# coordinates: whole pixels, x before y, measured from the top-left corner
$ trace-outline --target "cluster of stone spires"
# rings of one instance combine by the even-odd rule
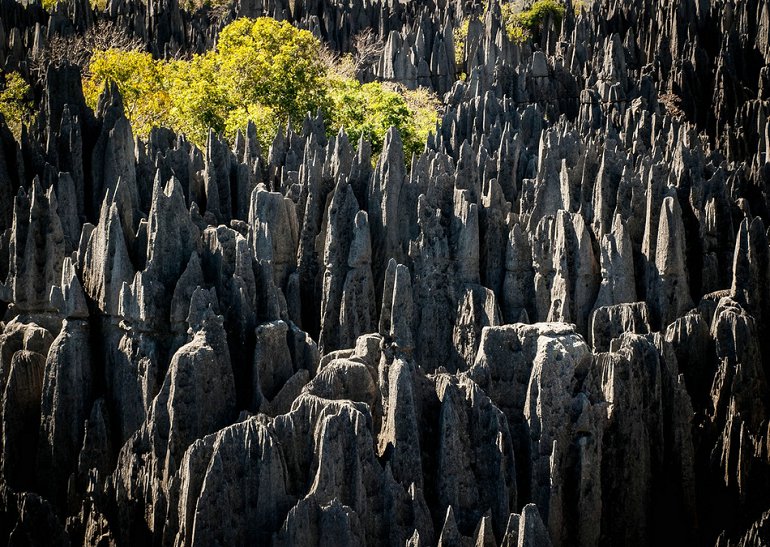
[[[538,45],[509,42],[496,3],[470,25],[463,59],[454,59],[453,27],[479,7],[455,2],[240,2],[231,15],[286,17],[345,52],[359,30],[372,26],[386,45],[369,75],[445,92],[442,122],[419,155],[405,159],[398,132],[390,130],[374,167],[369,143],[325,136],[321,117],[306,117],[302,131],[280,130],[268,151],[261,151],[252,126],[231,145],[211,133],[205,153],[165,128],[154,130],[146,142],[134,138],[117,89],[107,89],[94,113],[84,103],[77,65],[48,66],[40,86],[39,115],[17,143],[0,121],[0,401],[0,535],[14,545],[211,545],[546,545],[649,544],[762,545],[770,541],[770,364],[770,251],[767,234],[769,9],[767,1],[731,3],[596,0],[577,15],[569,8],[561,25],[545,21]],[[217,30],[205,12],[186,13],[174,2],[109,1],[106,13],[94,13],[87,2],[61,3],[49,18],[36,3],[25,6],[4,0],[0,7],[0,63],[26,71],[28,56],[57,33],[77,33],[106,18],[132,29],[155,53],[211,47]]]

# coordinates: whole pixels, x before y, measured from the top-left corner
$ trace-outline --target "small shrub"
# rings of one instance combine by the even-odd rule
[[[46,68],[51,64],[57,65],[66,61],[79,66],[87,73],[93,53],[113,49],[124,51],[141,51],[144,45],[140,39],[132,35],[128,29],[110,21],[99,21],[87,30],[84,34],[63,36],[58,33],[54,34],[43,49],[37,51],[29,57],[29,64],[30,72],[34,77],[41,78],[45,75]]]
[[[441,102],[435,94],[426,88],[420,87],[414,90],[402,90],[401,93],[406,101],[408,107],[412,114],[413,123],[412,124],[414,128],[411,141],[405,141],[405,149],[408,154],[405,160],[410,161],[411,153],[421,151],[430,133],[436,131],[436,124],[439,119],[439,110],[441,106]]]
[[[354,54],[350,60],[356,74],[368,70],[375,65],[384,49],[384,43],[380,40],[375,32],[370,27],[354,35],[353,42],[353,46]]]
[[[564,15],[565,10],[564,6],[554,0],[537,0],[529,10],[526,10],[518,14],[518,21],[520,25],[532,32],[538,30],[543,21],[549,16],[553,17],[556,23],[560,23]]]
[[[2,82],[3,86],[0,92],[0,111],[15,138],[20,138],[22,125],[28,123],[31,115],[30,87],[18,72],[10,72],[3,77]]]
[[[106,10],[107,0],[90,0],[90,2],[92,9],[98,12],[102,12]],[[42,0],[42,8],[50,13],[54,11],[59,0]]]
[[[455,53],[455,59],[459,67],[464,61],[464,52],[468,33],[470,18],[464,18],[460,25],[454,28],[453,33],[453,38]]]
[[[555,0],[536,0],[529,9],[516,13],[514,4],[510,3],[502,5],[503,17],[506,31],[510,40],[517,43],[522,43],[531,37],[539,35],[542,24],[550,15],[558,25],[562,21],[565,11],[564,6]]]

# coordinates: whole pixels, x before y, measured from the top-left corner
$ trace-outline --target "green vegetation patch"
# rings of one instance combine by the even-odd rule
[[[30,87],[18,72],[11,72],[0,76],[0,111],[15,138],[19,138],[21,133],[22,125],[29,122],[31,113]]]
[[[515,4],[511,3],[503,4],[502,9],[504,23],[509,39],[517,43],[522,43],[532,36],[538,35],[541,29],[542,23],[550,16],[558,25],[562,21],[565,11],[565,6],[555,0],[538,0],[533,3],[529,9],[517,12]]]
[[[453,29],[453,40],[455,52],[455,58],[458,63],[462,63],[464,59],[466,42],[469,29],[470,18],[465,18],[458,26]]]
[[[330,135],[343,127],[353,141],[361,135],[372,142],[375,151],[380,149],[386,130],[393,124],[401,133],[407,154],[421,149],[429,132],[438,120],[438,100],[426,91],[409,91],[398,88],[391,89],[380,83],[361,84],[352,76],[347,56],[330,63],[328,52],[312,34],[271,18],[248,19],[243,17],[226,26],[220,33],[216,50],[184,60],[161,61],[144,52],[113,49],[94,51],[83,82],[87,103],[93,108],[108,82],[115,82],[123,96],[126,112],[137,135],[146,136],[153,126],[165,126],[186,134],[196,144],[204,146],[209,128],[231,139],[251,121],[255,123],[261,144],[265,147],[269,146],[280,124],[290,120],[295,129],[299,127],[307,112],[323,111]]]

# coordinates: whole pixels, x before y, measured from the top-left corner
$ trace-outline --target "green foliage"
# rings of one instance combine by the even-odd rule
[[[516,43],[523,43],[531,36],[536,35],[540,32],[540,28],[543,22],[550,16],[557,24],[561,23],[565,10],[564,6],[555,0],[536,0],[528,10],[517,12],[514,4],[510,3],[502,5],[502,13],[505,26],[509,39]]]
[[[253,20],[242,18],[225,27],[220,34],[217,50],[188,60],[155,61],[149,53],[112,49],[94,52],[89,65],[88,76],[84,81],[84,91],[89,105],[94,108],[107,81],[115,82],[122,94],[127,114],[137,134],[145,137],[153,126],[164,125],[184,133],[194,142],[201,146],[205,143],[209,127],[232,139],[239,128],[244,128],[249,119],[255,121],[265,136],[275,132],[280,121],[289,118],[299,124],[306,112],[327,107],[325,88],[326,66],[320,61],[320,43],[309,32],[297,29],[287,22],[266,18]]]
[[[190,61],[172,61],[165,65],[163,84],[169,95],[169,109],[163,124],[185,134],[193,142],[202,147],[206,143],[209,127],[217,133],[226,131],[226,121],[229,112],[240,108],[245,108],[245,104],[231,102],[231,98],[219,78],[219,64],[216,54],[195,55]]]
[[[464,61],[465,49],[465,45],[467,38],[470,20],[469,18],[465,18],[458,27],[454,28],[453,33],[453,38],[455,53],[455,58],[458,65]]]
[[[219,35],[217,54],[219,63],[218,80],[228,91],[229,102],[240,107],[258,103],[271,108],[281,117],[287,117],[300,122],[308,111],[312,112],[325,105],[324,83],[326,76],[326,68],[321,58],[321,44],[310,32],[296,28],[286,21],[280,22],[270,18],[261,18],[254,20],[242,18],[225,27]]]
[[[519,23],[525,28],[531,31],[537,30],[541,23],[550,15],[559,24],[563,17],[565,10],[564,6],[555,0],[537,0],[530,9],[522,12],[518,15]]]
[[[298,129],[307,112],[322,110],[330,132],[335,133],[343,126],[354,143],[362,134],[371,142],[375,151],[381,147],[387,129],[394,124],[400,131],[408,154],[421,148],[429,131],[434,129],[437,118],[438,102],[429,92],[386,88],[380,83],[361,84],[352,77],[351,60],[347,57],[333,58],[309,32],[269,18],[237,20],[224,28],[220,34],[216,51],[194,56],[189,60],[156,61],[148,53],[111,49],[95,52],[90,61],[88,74],[84,80],[84,90],[88,104],[94,108],[107,82],[115,82],[122,94],[127,114],[137,135],[145,137],[153,126],[166,126],[184,134],[201,147],[205,144],[209,128],[231,139],[251,121],[255,123],[259,139],[265,150],[269,146],[279,125],[289,120]]]
[[[435,130],[440,103],[434,94],[424,88],[409,91],[401,86],[387,87],[378,81],[361,85],[357,80],[346,78],[332,78],[330,82],[330,96],[331,100],[330,125],[333,131],[344,128],[351,142],[357,142],[361,135],[371,143],[373,151],[378,152],[382,147],[385,135],[390,126],[394,126],[399,130],[404,146],[405,158],[408,162],[413,153],[421,151],[430,132]]]
[[[90,0],[91,7],[95,10],[99,12],[103,12],[106,8],[107,4],[107,0]],[[49,12],[53,12],[59,0],[42,0],[42,8]]]
[[[583,0],[573,0],[572,4],[573,12],[575,16],[579,15],[583,10],[588,10],[589,8],[587,1]]]
[[[374,151],[378,150],[382,147],[384,136],[390,126],[396,126],[402,134],[409,133],[411,129],[409,124],[411,113],[403,97],[395,92],[386,90],[380,83],[374,82],[362,85],[355,79],[341,79],[332,82],[330,95],[332,99],[332,126],[344,127],[351,141],[357,142],[361,135],[371,142]]]
[[[5,75],[2,82],[3,86],[0,92],[0,111],[11,131],[17,139],[20,137],[22,125],[28,122],[31,115],[30,87],[18,72],[10,72]]]
[[[526,42],[531,36],[531,32],[527,29],[517,24],[506,25],[506,30],[509,40],[517,44],[522,44]]]
[[[219,12],[220,13],[229,10],[232,4],[231,0],[180,0],[180,7],[189,12],[193,12],[197,10],[206,8],[212,10],[215,14]]]
[[[436,131],[436,125],[439,120],[439,111],[441,104],[437,96],[426,88],[421,87],[414,90],[400,90],[411,113],[412,118],[411,129],[407,134],[408,138],[404,141],[407,162],[409,161],[412,152],[421,152],[430,133]]]
[[[99,96],[109,82],[114,82],[122,95],[127,116],[131,120],[134,132],[143,135],[148,134],[151,128],[165,122],[170,102],[169,94],[164,85],[164,63],[153,59],[151,54],[138,51],[124,51],[116,49],[111,49],[104,51],[95,51],[91,59],[89,69],[91,77],[84,81],[83,89],[87,104],[93,108],[97,105]]]
[[[229,112],[225,124],[225,129],[224,133],[228,138],[232,142],[239,129],[244,132],[250,120],[255,124],[257,136],[263,150],[267,151],[275,136],[278,129],[278,125],[281,119],[272,108],[258,104],[253,104],[246,108],[241,107]]]

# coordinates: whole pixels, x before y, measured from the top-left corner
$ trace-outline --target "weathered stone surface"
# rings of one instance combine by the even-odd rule
[[[117,205],[108,193],[102,204],[99,223],[90,235],[83,259],[83,285],[88,296],[94,301],[101,312],[109,316],[118,316],[120,289],[124,283],[131,283],[134,276],[134,269],[129,254],[126,237],[119,216]]]
[[[278,193],[270,192],[262,185],[258,185],[251,194],[251,203],[249,211],[249,223],[252,228],[250,239],[254,255],[258,260],[267,259],[272,262],[275,285],[283,288],[287,281],[288,277],[296,267],[296,262],[299,234],[299,229],[295,209],[292,203]]]
[[[21,490],[35,488],[35,461],[38,446],[37,431],[40,425],[41,409],[40,405],[43,386],[45,359],[43,355],[27,350],[15,352],[10,363],[10,369],[3,393],[2,402],[3,415],[2,422],[2,474],[5,481],[13,488]]]
[[[153,401],[146,419],[139,429],[122,448],[114,476],[116,501],[120,508],[119,519],[125,540],[140,541],[142,536],[137,530],[144,526],[151,532],[162,534],[169,484],[188,447],[198,439],[232,422],[235,416],[235,388],[226,337],[221,318],[213,312],[210,304],[203,310],[194,294],[188,320],[194,333],[191,341],[179,349],[174,355],[160,391]],[[139,459],[138,454],[147,454]],[[137,511],[144,506],[145,511]]]
[[[401,359],[397,359],[387,369],[387,380],[388,390],[387,400],[383,401],[384,413],[383,426],[378,439],[378,451],[382,455],[387,452],[394,479],[406,486],[414,482],[420,488],[423,484],[423,473],[420,455],[420,436],[416,412],[413,373],[413,366]]]
[[[609,351],[611,340],[625,333],[645,334],[650,332],[650,322],[648,306],[645,302],[636,302],[632,303],[613,305],[597,308],[590,315],[590,338],[595,352]]]
[[[670,196],[664,199],[661,209],[658,231],[655,259],[655,267],[657,274],[653,285],[652,294],[653,309],[661,326],[665,327],[692,307],[692,302],[686,265],[684,233],[681,211],[678,201]]]
[[[45,193],[40,182],[36,177],[33,183],[29,200],[22,189],[17,196],[14,207],[13,224],[10,235],[8,284],[11,288],[14,302],[19,309],[27,311],[48,311],[49,307],[48,299],[52,287],[59,283],[65,251],[65,236],[57,209],[59,205],[52,187]]]
[[[91,360],[90,330],[87,322],[79,319],[65,319],[60,332],[52,344],[46,360],[41,401],[41,413],[37,460],[37,474],[43,485],[43,491],[60,504],[66,491],[56,490],[65,484],[59,477],[68,477],[77,470],[77,461],[83,442],[85,424],[90,413],[93,399],[94,377]]]
[[[636,0],[566,3],[562,18],[546,15],[520,39],[510,40],[505,10],[526,6],[446,0],[318,2],[239,0],[226,9],[189,9],[175,0],[111,0],[101,11],[77,0],[44,11],[39,2],[0,2],[0,67],[25,79],[33,115],[22,120],[0,117],[0,467],[0,543],[19,544],[529,545],[763,544],[770,500],[768,445],[770,318],[769,176],[770,10],[766,1],[652,3]],[[139,115],[132,92],[110,82],[92,112],[83,97],[84,51],[131,41],[158,60],[202,55],[216,46],[221,29],[237,17],[274,17],[312,32],[360,84],[386,82],[385,102],[402,92],[419,121],[438,99],[437,124],[412,129],[401,112],[385,120],[352,100],[324,119],[323,109],[293,121],[277,116],[235,129],[234,143],[207,127],[206,150],[166,127],[140,133],[132,122]],[[334,128],[348,110],[368,110],[365,127]],[[264,143],[266,122],[280,129]]]
[[[221,430],[198,441],[189,448],[182,459],[177,478],[179,482],[179,531],[175,540],[180,545],[209,545],[213,544],[244,545],[269,541],[273,532],[277,531],[292,502],[285,489],[286,470],[279,445],[269,429],[254,417]],[[228,525],[222,525],[222,509],[225,505],[232,510]],[[244,483],[250,484],[250,488],[241,488]]]

